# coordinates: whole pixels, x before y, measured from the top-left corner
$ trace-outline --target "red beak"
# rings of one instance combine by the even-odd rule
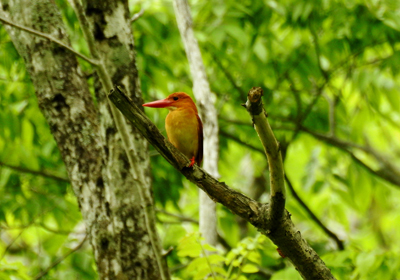
[[[163,100],[159,100],[143,104],[142,106],[156,108],[165,108],[170,106],[170,105],[174,102],[167,99],[161,99]]]

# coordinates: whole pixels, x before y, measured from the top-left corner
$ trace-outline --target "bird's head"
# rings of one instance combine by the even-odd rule
[[[196,112],[197,114],[197,109],[193,101],[189,95],[185,93],[181,92],[177,92],[169,95],[167,98],[143,104],[142,106],[148,107],[159,108],[166,108],[172,111],[177,109],[184,108],[193,108]]]

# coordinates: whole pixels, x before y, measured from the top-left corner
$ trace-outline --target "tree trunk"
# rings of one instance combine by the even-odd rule
[[[216,178],[220,177],[218,170],[219,148],[218,124],[217,113],[214,104],[215,99],[212,95],[206,74],[199,46],[194,34],[192,27],[192,18],[187,0],[174,0],[174,7],[178,25],[189,63],[191,73],[193,82],[193,92],[199,107],[200,115],[203,122],[204,134],[204,161],[203,166],[206,171]],[[216,204],[205,192],[200,191],[199,196],[199,228],[200,232],[204,238],[206,243],[216,246],[217,240],[217,227]]]
[[[129,164],[107,104],[105,94],[100,89],[96,93],[99,106],[95,107],[86,80],[83,76],[75,55],[59,45],[11,27],[7,27],[8,32],[20,54],[24,59],[34,85],[40,108],[44,114],[60,150],[68,172],[71,183],[79,204],[87,229],[97,265],[100,279],[162,279],[159,265],[157,261],[155,251],[160,250],[159,244],[154,248],[150,238],[139,188],[144,188],[146,195],[146,206],[152,207],[149,172],[149,160],[146,141],[129,126],[137,157],[142,163],[141,167],[135,167],[142,173],[145,183],[136,181],[133,176],[134,172]],[[35,1],[25,0],[5,1],[1,0],[0,14],[10,20],[50,35],[69,45],[68,37],[57,7],[52,0],[43,0]],[[112,72],[113,81],[122,84],[135,102],[141,102],[131,33],[128,24],[114,27],[126,31],[116,30],[109,31],[122,35],[103,34],[104,52],[111,56],[105,62]],[[112,7],[107,7],[109,13],[120,19],[128,18],[127,2],[115,1]],[[107,48],[111,36],[115,46],[113,50]],[[87,12],[95,13],[99,10],[88,8]],[[114,59],[118,54],[120,59]]]

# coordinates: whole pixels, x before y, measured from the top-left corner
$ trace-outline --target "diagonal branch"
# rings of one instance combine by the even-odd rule
[[[78,52],[71,47],[67,45],[63,42],[45,33],[26,27],[12,22],[0,16],[0,21],[4,23],[5,24],[15,27],[19,29],[48,40],[68,50],[77,56],[88,62],[93,65],[96,66],[98,65],[98,61],[90,58]]]
[[[137,13],[136,13],[131,17],[130,22],[132,23],[136,21],[141,17],[142,17],[145,11],[144,8],[140,8],[142,9]]]
[[[320,228],[330,237],[335,241],[337,245],[339,250],[344,250],[344,246],[343,241],[338,238],[337,235],[327,228],[321,221],[311,210],[298,195],[289,179],[285,173],[285,179],[288,186],[291,192],[293,197],[298,201],[308,214],[311,218],[311,219],[315,221]]]
[[[44,177],[49,178],[54,180],[63,182],[70,183],[69,179],[64,177],[57,176],[44,171],[37,171],[30,169],[22,167],[11,165],[0,161],[0,166],[2,166],[18,171],[18,172],[27,173]]]
[[[238,192],[229,188],[226,184],[218,181],[202,169],[196,165],[192,168],[187,168],[190,162],[188,158],[186,157],[164,137],[158,129],[136,105],[117,87],[110,92],[109,98],[128,120],[132,122],[143,135],[166,160],[175,168],[179,171],[190,181],[194,183],[211,197],[214,201],[219,202],[227,207],[236,214],[254,223],[259,223],[263,222],[254,220],[260,210],[261,205],[257,202]]]
[[[223,130],[220,130],[219,134],[229,139],[233,140],[238,143],[249,148],[250,149],[264,154],[264,150],[263,149],[252,145],[248,143],[243,141],[238,137],[234,135]]]
[[[64,255],[59,258],[54,262],[47,267],[44,271],[41,272],[32,279],[36,280],[40,279],[44,276],[48,274],[50,270],[51,270],[63,261],[69,256],[79,250],[84,244],[87,238],[87,235],[85,235],[85,236],[81,242],[74,248],[72,249]]]
[[[235,214],[243,218],[254,225],[261,233],[269,237],[280,249],[285,256],[287,256],[304,279],[335,279],[324,263],[317,254],[307,243],[301,236],[301,233],[294,226],[290,218],[290,214],[284,209],[282,220],[272,231],[269,222],[269,205],[259,203],[246,196],[241,193],[230,188],[225,183],[220,182],[195,164],[192,169],[185,167],[191,162],[165,138],[157,128],[137,106],[117,87],[110,92],[109,98],[127,119],[131,121],[142,134],[167,161],[187,178],[210,196],[214,201],[222,204]]]
[[[289,182],[285,173],[285,180],[287,183],[288,187],[291,192],[293,197],[317,224],[319,226],[320,226],[323,231],[337,243],[339,249],[341,250],[344,248],[343,241],[340,240],[336,235],[336,234],[329,230],[316,216],[307,205],[298,195],[294,189],[290,181]],[[237,137],[226,132],[222,130],[221,129],[220,134],[221,135],[222,135],[237,142],[238,143],[263,154],[265,152],[261,149],[244,142]],[[244,123],[240,122],[237,123],[239,124],[243,124],[244,125]],[[232,123],[235,123],[234,119]],[[285,151],[281,151],[284,153],[285,155]]]
[[[333,146],[334,146],[350,155],[352,158],[354,160],[368,171],[373,174],[399,187],[400,187],[400,172],[397,167],[392,164],[389,159],[375,150],[370,147],[363,146],[355,143],[345,141],[333,136],[329,136],[315,132],[303,126],[300,126],[300,130],[307,133],[317,139]],[[375,170],[370,167],[362,161],[354,154],[352,150],[353,148],[364,152],[374,157],[383,166],[379,169]]]

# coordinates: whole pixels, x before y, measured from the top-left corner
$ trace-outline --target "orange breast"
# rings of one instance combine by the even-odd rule
[[[168,113],[166,120],[166,130],[168,137],[169,141],[177,148],[190,159],[193,157],[197,158],[199,147],[199,122],[197,118],[196,114],[194,110],[190,108],[179,108]]]

